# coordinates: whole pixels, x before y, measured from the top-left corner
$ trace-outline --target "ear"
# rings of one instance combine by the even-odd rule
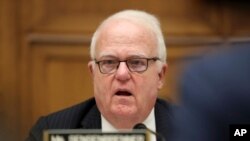
[[[93,71],[94,67],[93,64],[94,66],[93,61],[89,61],[88,64],[88,68],[91,75],[93,77],[94,73],[94,69]]]
[[[161,89],[163,86],[164,85],[166,72],[168,68],[168,65],[167,64],[163,64],[163,65],[159,73],[158,74],[159,78],[158,85],[158,89]]]

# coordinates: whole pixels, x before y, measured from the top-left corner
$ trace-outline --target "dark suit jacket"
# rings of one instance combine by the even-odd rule
[[[41,117],[33,127],[31,130],[29,135],[26,141],[42,141],[43,130],[48,129],[101,129],[101,116],[99,111],[96,105],[94,98],[92,98],[84,102],[79,104],[61,111],[52,114],[45,117]],[[157,132],[161,134],[166,138],[166,136],[168,132],[168,122],[170,117],[169,112],[169,105],[164,101],[158,98],[155,107],[156,128]]]
[[[173,123],[174,131],[173,136],[171,141],[229,141],[229,124],[239,124],[250,123],[250,44],[247,43],[237,44],[221,53],[222,52],[211,55],[213,56],[206,57],[190,66],[184,75],[181,86],[181,106],[174,109]]]

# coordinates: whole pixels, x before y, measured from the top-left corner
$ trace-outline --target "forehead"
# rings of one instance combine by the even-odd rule
[[[104,55],[108,55],[121,56],[128,57],[131,55],[137,55],[146,57],[149,56],[156,55],[156,48],[157,43],[156,42],[156,38],[153,32],[144,26],[141,25],[137,23],[133,23],[129,21],[123,20],[116,20],[108,23],[109,24],[104,25],[100,31],[99,37],[97,41],[95,54],[97,57],[101,57]]]

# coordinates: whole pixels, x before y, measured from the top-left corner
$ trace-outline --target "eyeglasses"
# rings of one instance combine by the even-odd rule
[[[101,60],[99,61],[95,60],[95,63],[98,64],[100,72],[104,74],[110,74],[116,72],[120,64],[120,62],[125,62],[128,68],[131,72],[138,72],[140,73],[146,71],[148,67],[148,63],[150,60],[154,61],[161,60],[157,57],[152,57],[154,58],[132,58],[125,60],[121,61],[116,59],[111,59]]]

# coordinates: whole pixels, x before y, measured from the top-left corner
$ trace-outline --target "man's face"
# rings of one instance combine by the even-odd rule
[[[110,122],[119,121],[119,119],[140,122],[144,121],[154,106],[157,96],[158,90],[162,87],[166,66],[164,65],[160,72],[156,62],[151,60],[149,61],[147,70],[141,73],[135,72],[130,72],[125,62],[121,62],[119,66],[115,72],[111,74],[104,74],[100,72],[98,65],[93,62],[88,63],[92,73],[94,85],[94,95],[99,109],[103,116]],[[121,61],[126,60],[129,58],[148,58],[157,57],[156,40],[153,33],[150,32],[146,29],[126,21],[115,21],[111,24],[107,25],[102,29],[96,45],[96,50],[95,55],[97,61],[109,59],[117,59]]]

